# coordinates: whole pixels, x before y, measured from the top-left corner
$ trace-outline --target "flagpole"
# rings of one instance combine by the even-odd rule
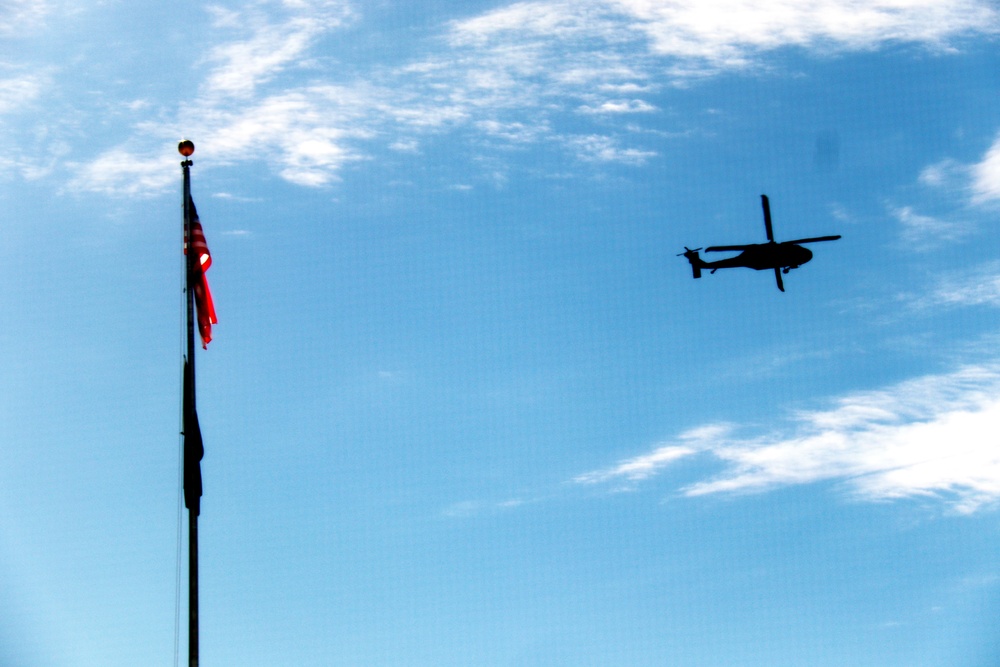
[[[190,170],[193,161],[189,159],[194,151],[194,144],[189,140],[182,140],[177,147],[184,159],[181,163],[183,171],[183,191],[184,237],[186,245],[185,262],[186,275],[185,282],[187,328],[186,333],[187,353],[185,361],[185,411],[193,410],[195,405],[195,390],[194,297],[191,278],[194,268],[194,253],[191,248],[192,237],[191,220]],[[189,667],[199,667],[198,569],[198,516],[200,512],[200,503],[194,507],[189,504],[185,489],[185,502],[189,510],[189,618],[188,629]],[[185,481],[191,462],[186,459],[189,454],[188,439],[192,434],[187,433],[191,415],[185,414],[185,459],[184,463]]]

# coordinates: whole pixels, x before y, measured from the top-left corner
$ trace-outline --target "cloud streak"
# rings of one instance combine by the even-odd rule
[[[198,148],[218,165],[259,158],[261,137],[268,139],[270,160],[283,179],[304,186],[323,186],[336,181],[343,166],[397,146],[417,146],[420,136],[460,129],[488,140],[478,145],[541,143],[563,149],[582,163],[641,165],[657,154],[645,146],[622,144],[641,141],[643,136],[617,125],[660,113],[648,97],[669,85],[728,69],[749,67],[771,51],[790,46],[822,53],[876,49],[888,43],[910,42],[941,50],[967,35],[1000,32],[998,12],[982,0],[941,3],[927,0],[816,0],[806,3],[783,0],[762,7],[748,0],[573,0],[542,0],[514,3],[439,27],[436,41],[423,42],[426,51],[407,62],[371,66],[349,81],[319,60],[323,39],[361,20],[346,0],[261,0],[240,11],[208,8],[221,43],[207,49],[202,63],[206,68],[197,98],[172,115],[161,108],[138,109],[133,137],[79,168],[75,188],[139,194],[138,183],[154,192],[167,184],[145,176],[148,167],[182,135],[202,137]],[[119,180],[81,177],[112,157],[124,158],[114,172]],[[989,196],[994,167],[983,166],[979,190]]]
[[[300,60],[321,35],[343,25],[352,13],[345,3],[332,0],[302,0],[294,2],[286,0],[281,9],[292,10],[287,18],[274,20],[262,11],[266,4],[254,6],[242,13],[225,11],[218,8],[214,9],[216,26],[250,33],[247,37],[222,44],[210,50],[207,60],[215,65],[203,86],[203,94],[210,96],[220,95],[241,98],[249,98],[259,86],[273,79],[291,65]]]
[[[1000,201],[1000,133],[998,133],[992,144],[986,151],[978,163],[964,164],[952,159],[946,159],[926,167],[919,173],[918,182],[925,186],[960,191],[972,205],[982,205]]]
[[[24,74],[0,80],[0,114],[6,114],[20,111],[38,99],[48,82],[48,75],[33,73],[31,74]]]
[[[589,472],[576,477],[573,481],[585,484],[594,484],[612,481],[624,482],[628,485],[648,479],[658,474],[673,463],[683,458],[691,456],[708,447],[711,443],[726,438],[730,430],[729,425],[711,425],[687,431],[678,436],[676,442],[663,443],[654,448],[651,452],[620,462],[608,469]]]
[[[983,155],[979,162],[969,164],[948,158],[922,168],[916,181],[924,187],[943,191],[950,196],[961,200],[966,209],[987,208],[1000,200],[1000,134],[997,134],[992,144]],[[976,232],[976,225],[967,221],[948,220],[917,213],[911,206],[891,207],[890,212],[900,223],[902,240],[917,249],[926,251],[945,242],[958,241]]]
[[[842,50],[871,50],[891,42],[920,43],[936,49],[949,49],[951,41],[975,33],[994,33],[1000,30],[1000,14],[988,3],[975,0],[941,3],[934,0],[782,0],[762,4],[749,0],[542,0],[516,3],[452,25],[451,40],[454,45],[466,45],[499,53],[515,44],[536,55],[555,44],[581,46],[621,55],[640,52],[675,62],[675,73],[703,73],[725,68],[743,68],[761,53],[791,46],[827,52]]]
[[[927,251],[939,246],[943,243],[957,241],[972,233],[973,227],[967,223],[950,221],[917,213],[909,206],[893,208],[892,213],[901,224],[903,241],[921,251]]]
[[[979,306],[986,305],[995,307],[1000,306],[1000,263],[993,262],[958,273],[946,274],[940,278],[937,286],[928,294],[914,302],[919,309],[938,306]]]
[[[851,394],[835,400],[828,409],[797,413],[784,430],[748,437],[738,437],[736,428],[713,427],[680,435],[674,442],[661,444],[648,453],[618,463],[608,469],[585,473],[573,480],[580,484],[637,483],[662,473],[675,461],[696,456],[714,460],[723,470],[712,476],[679,489],[686,496],[762,492],[784,487],[827,481],[841,482],[855,497],[870,501],[918,497],[938,498],[959,513],[970,513],[1000,500],[1000,455],[995,436],[1000,419],[1000,365],[966,366],[948,374],[927,376],[876,391]]]
[[[0,35],[7,37],[16,37],[28,30],[34,29],[40,25],[51,10],[49,0],[7,0],[0,5]]]
[[[971,185],[973,202],[979,204],[1000,201],[1000,136],[999,134],[980,162],[971,167]]]
[[[659,0],[614,0],[613,4],[635,20],[634,27],[648,36],[656,53],[684,59],[700,60],[710,67],[742,67],[748,65],[756,54],[789,46],[825,51],[846,50],[869,50],[890,42],[913,42],[940,49],[948,48],[949,41],[972,33],[997,31],[1000,17],[989,4],[972,0],[944,3],[931,0],[781,0],[767,3],[766,10],[752,0],[725,0],[664,2]]]

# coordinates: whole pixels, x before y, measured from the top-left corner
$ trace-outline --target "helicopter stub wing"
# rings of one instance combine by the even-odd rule
[[[783,243],[796,244],[837,240],[841,238],[841,235],[831,235],[829,236],[817,237],[813,237],[788,241]]]

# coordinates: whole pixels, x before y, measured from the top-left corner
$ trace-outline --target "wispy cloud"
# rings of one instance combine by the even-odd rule
[[[974,210],[1000,201],[1000,133],[978,162],[973,164],[963,163],[951,158],[947,158],[922,168],[916,181],[923,187],[942,191],[954,199],[970,214]],[[958,240],[974,232],[976,226],[970,222],[936,217],[918,213],[911,206],[891,207],[891,214],[900,222],[903,240],[919,250],[928,250],[943,242]]]
[[[621,148],[613,137],[599,135],[567,136],[564,141],[576,154],[578,158],[585,161],[609,163],[613,162],[638,165],[655,156],[657,152],[633,148]]]
[[[276,86],[277,92],[266,92],[267,84],[283,76],[289,68],[301,66],[306,54],[323,34],[343,26],[352,14],[347,3],[339,0],[260,0],[239,11],[208,7],[217,29],[231,36],[207,52],[205,61],[210,67],[196,97],[179,110],[176,119],[164,122],[156,109],[146,113],[158,119],[136,123],[136,134],[126,142],[108,150],[89,163],[80,165],[70,187],[112,194],[154,194],[170,186],[174,179],[169,168],[161,178],[164,161],[160,156],[172,154],[173,144],[181,136],[198,137],[199,154],[211,154],[216,165],[262,158],[277,166],[280,175],[290,182],[310,186],[329,184],[343,164],[360,157],[347,146],[346,139],[369,134],[351,123],[376,103],[363,97],[367,92],[362,85],[348,90],[330,85]]]
[[[0,5],[0,35],[7,37],[15,37],[33,29],[40,25],[44,19],[51,11],[51,3],[47,0],[7,0]]]
[[[207,60],[215,65],[203,86],[203,93],[207,95],[224,95],[246,98],[252,95],[258,86],[272,79],[288,67],[301,60],[319,36],[342,25],[352,13],[345,2],[334,0],[286,0],[282,3],[255,3],[240,13],[214,8],[216,26],[245,34],[231,41],[219,45],[210,50]],[[264,13],[264,8],[277,10],[287,15],[275,17],[272,12]]]
[[[177,138],[181,136],[198,136],[198,154],[209,154],[216,165],[259,159],[273,164],[284,179],[304,186],[321,186],[333,181],[344,164],[364,157],[351,147],[350,140],[369,137],[373,134],[360,119],[365,109],[375,105],[362,88],[344,89],[332,86],[316,86],[268,96],[242,105],[216,105],[201,99],[182,111],[181,120],[168,123],[144,123],[138,126],[144,133],[144,146],[137,146],[139,138],[107,151],[92,162],[81,166],[70,186],[110,194],[154,194],[172,186],[175,176],[169,167]]]
[[[921,171],[918,178],[918,182],[922,185],[930,187],[949,187],[959,183],[964,184],[967,178],[968,169],[952,159],[946,159],[926,167]]]
[[[959,193],[973,205],[982,205],[1000,201],[1000,133],[998,133],[993,142],[978,162],[971,164],[964,163],[948,158],[927,166],[919,173],[918,182],[926,187],[941,188]]]
[[[466,519],[488,514],[511,511],[520,507],[531,501],[517,498],[496,502],[486,502],[470,500],[456,502],[444,508],[441,512],[442,517],[450,519]]]
[[[490,137],[498,138],[514,144],[535,142],[539,137],[548,133],[550,129],[549,125],[545,123],[530,125],[519,122],[502,122],[492,119],[475,122],[475,127]]]
[[[888,43],[911,42],[942,50],[966,35],[1000,32],[998,11],[982,0],[941,3],[931,0],[781,0],[763,6],[750,0],[539,0],[514,3],[438,27],[437,40],[422,41],[424,50],[405,62],[382,64],[347,75],[320,57],[323,39],[363,20],[347,0],[258,0],[241,9],[208,8],[219,43],[206,48],[201,65],[204,72],[197,97],[175,112],[154,106],[133,109],[138,119],[133,136],[78,170],[81,175],[113,157],[125,158],[113,171],[121,180],[75,178],[74,187],[131,194],[166,183],[150,176],[147,167],[165,147],[182,135],[200,137],[199,154],[211,152],[213,164],[237,163],[266,156],[282,178],[304,186],[323,186],[337,180],[344,166],[386,150],[405,151],[422,144],[420,136],[460,129],[491,140],[483,145],[541,143],[560,148],[591,164],[642,164],[657,154],[645,145],[620,146],[618,121],[633,124],[660,111],[649,96],[693,75],[703,76],[729,68],[744,68],[787,45],[816,52],[871,50]],[[987,194],[993,168],[986,164],[978,188]],[[630,131],[631,142],[642,142],[647,135]]]
[[[909,206],[893,208],[892,213],[902,226],[901,234],[904,242],[919,250],[929,250],[939,246],[943,243],[955,241],[969,235],[973,230],[970,224],[958,221],[947,220],[917,213]]]
[[[368,136],[370,132],[352,122],[366,105],[358,100],[358,91],[345,91],[337,87],[321,86],[266,97],[259,102],[235,113],[218,110],[208,110],[199,117],[193,115],[192,120],[201,127],[207,139],[206,146],[219,159],[233,161],[255,157],[269,157],[280,165],[280,173],[286,180],[303,185],[324,185],[334,178],[337,170],[345,163],[361,157],[348,146],[347,138]]]
[[[978,203],[994,202],[1000,200],[1000,133],[987,151],[980,162],[972,166],[971,171],[972,181],[971,185],[973,202]]]
[[[38,99],[49,80],[48,75],[37,73],[22,74],[7,78],[0,79],[0,114],[5,114],[24,109]]]
[[[959,272],[946,273],[939,278],[937,286],[928,293],[913,302],[918,308],[942,306],[976,306],[981,305],[1000,306],[1000,262],[992,262]]]
[[[609,100],[594,106],[584,105],[579,108],[581,112],[593,114],[615,114],[638,113],[646,113],[656,111],[656,107],[640,99],[634,99],[632,100]]]
[[[762,5],[751,0],[724,0],[663,2],[656,0],[612,0],[635,21],[634,28],[648,34],[655,52],[684,59],[699,60],[709,67],[744,67],[760,53],[789,46],[825,51],[873,49],[890,42],[915,42],[939,49],[947,48],[950,40],[975,32],[996,32],[1000,26],[1000,15],[990,3],[971,0],[943,3],[933,0],[778,0]]]
[[[585,473],[574,478],[575,482],[589,484],[601,483],[611,481],[624,482],[630,485],[649,478],[657,474],[674,462],[697,453],[714,442],[727,437],[731,429],[730,425],[721,424],[706,426],[691,430],[681,434],[672,442],[660,444],[649,453],[622,461],[607,469]]]
[[[1000,499],[1000,449],[996,448],[995,435],[1000,419],[1000,365],[967,366],[947,374],[926,376],[877,391],[850,394],[834,401],[828,409],[796,413],[784,429],[747,437],[738,435],[740,428],[712,428],[695,439],[684,433],[671,443],[660,444],[650,452],[619,463],[606,470],[585,473],[574,480],[579,483],[639,482],[663,471],[674,461],[699,454],[722,465],[720,473],[679,489],[686,496],[726,493],[762,492],[782,487],[826,481],[840,481],[858,498],[874,501],[912,497],[936,497],[960,513],[973,512]]]
[[[520,45],[536,56],[553,43],[571,44],[608,53],[643,52],[672,61],[677,75],[701,74],[724,68],[743,68],[764,52],[792,46],[827,52],[841,50],[869,50],[890,42],[915,42],[937,49],[948,49],[950,41],[972,33],[997,32],[1000,27],[1000,15],[990,3],[974,0],[943,3],[933,0],[778,0],[763,5],[752,0],[567,0],[540,0],[532,2],[519,2],[452,25],[452,42],[500,52],[500,46]],[[631,56],[625,62],[636,63]]]
[[[122,148],[116,148],[105,152],[93,161],[78,166],[75,178],[69,183],[72,189],[100,192],[122,195],[146,195],[159,192],[176,185],[176,160],[172,158],[174,145],[161,143],[159,152],[147,156],[137,155]]]

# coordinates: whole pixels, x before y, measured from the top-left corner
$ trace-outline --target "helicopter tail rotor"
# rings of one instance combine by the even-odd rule
[[[701,277],[701,270],[705,263],[699,257],[698,252],[702,248],[690,249],[685,246],[685,252],[678,254],[678,256],[684,256],[689,262],[692,268],[693,278],[697,279]]]

